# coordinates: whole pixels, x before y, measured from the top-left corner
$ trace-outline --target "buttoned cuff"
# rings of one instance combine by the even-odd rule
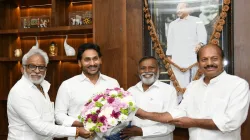
[[[63,125],[63,126],[70,127],[71,127],[74,121],[79,121],[77,119],[70,117],[68,117],[64,120]]]
[[[153,128],[147,127],[141,127],[142,131],[143,134],[141,134],[145,137],[146,136],[153,135],[151,134],[152,130],[151,129]]]
[[[76,134],[76,127],[65,127],[66,129],[65,133],[67,133],[65,134],[69,136],[67,137],[74,137]]]

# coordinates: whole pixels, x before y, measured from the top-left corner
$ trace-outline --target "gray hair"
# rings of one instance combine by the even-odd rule
[[[45,61],[46,65],[46,67],[49,61],[49,59],[47,53],[42,50],[38,48],[39,49],[33,48],[29,50],[28,53],[25,54],[22,59],[22,65],[26,65],[27,63],[28,58],[29,58],[34,55],[37,54],[43,57]]]

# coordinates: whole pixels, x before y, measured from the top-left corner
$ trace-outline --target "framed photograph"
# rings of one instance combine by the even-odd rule
[[[30,28],[30,17],[21,17],[21,24],[20,28]]]
[[[171,60],[181,68],[188,68],[197,62],[196,57],[196,49],[197,45],[202,46],[212,41],[211,35],[215,36],[214,35],[214,29],[218,23],[222,12],[227,11],[226,14],[227,14],[223,25],[221,31],[217,40],[220,47],[224,50],[225,54],[225,69],[228,73],[233,74],[233,47],[232,36],[233,32],[232,19],[232,4],[228,5],[229,9],[224,9],[228,7],[222,7],[225,0],[149,0],[147,1],[150,13],[150,16],[154,25],[156,33],[166,57],[170,58]],[[144,23],[146,27],[144,31],[145,43],[145,49],[144,54],[147,55],[156,56],[159,60],[161,64],[161,71],[160,78],[162,81],[169,82],[171,81],[166,70],[165,66],[153,48],[155,47],[147,27],[147,23]],[[188,82],[182,82],[181,77],[179,80],[177,74],[175,76],[182,89],[187,86]],[[192,81],[194,75],[195,75],[198,68],[196,70],[192,70],[188,71],[189,75],[189,82]],[[175,74],[175,66],[170,65],[174,72]],[[179,69],[179,73],[182,73]]]
[[[50,21],[50,16],[40,16],[39,19],[39,28],[45,28],[50,27],[51,23],[50,25],[51,22]]]
[[[87,25],[93,24],[92,23],[92,12],[90,11],[78,11],[74,12],[70,12],[69,15],[69,25],[72,26]]]

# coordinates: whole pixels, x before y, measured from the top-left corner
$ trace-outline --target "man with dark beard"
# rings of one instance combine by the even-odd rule
[[[190,83],[185,93],[184,94],[184,98],[180,105],[175,109],[168,112],[162,113],[154,113],[146,112],[140,109],[137,112],[137,116],[156,121],[168,123],[173,124],[177,126],[185,128],[189,128],[189,132],[190,140],[241,140],[241,126],[246,119],[248,113],[249,103],[249,84],[243,79],[236,76],[230,75],[225,72],[223,66],[224,53],[220,47],[212,44],[208,44],[200,49],[197,55],[197,59],[199,66],[200,70],[204,73],[204,77]]]
[[[134,97],[137,106],[147,111],[152,112],[165,112],[170,110],[177,106],[177,93],[173,87],[158,80],[159,76],[159,67],[156,58],[151,56],[147,56],[142,58],[139,62],[138,72],[140,77],[141,81],[134,86],[128,89],[129,93],[130,91]],[[136,140],[140,140],[144,139],[149,140],[173,140],[173,135],[172,133],[175,127],[172,125],[154,122],[149,120],[144,120],[134,117],[132,121],[132,127],[123,129],[121,133],[121,137],[126,138],[130,138]]]
[[[51,102],[49,97],[48,92],[50,85],[46,80],[44,80],[46,74],[48,61],[49,61],[47,54],[43,51],[39,49],[31,49],[28,53],[23,56],[21,70],[23,74],[22,78],[15,84],[8,95],[7,110],[9,126],[8,140],[45,140],[51,140],[55,137],[81,136],[86,138],[90,137],[91,134],[83,128],[67,127],[55,125],[54,120],[54,113],[53,102]]]
[[[78,50],[77,58],[79,66],[82,70],[82,73],[67,80],[63,82],[59,88],[58,93],[56,98],[55,111],[56,123],[65,126],[77,126],[79,127],[84,125],[78,120],[78,116],[83,108],[83,107],[94,94],[99,93],[107,89],[107,88],[111,88],[120,87],[117,80],[107,76],[100,73],[100,67],[102,62],[100,48],[97,44],[88,43],[80,46]],[[75,137],[69,137],[68,140],[75,140]],[[79,137],[78,140],[82,140]]]

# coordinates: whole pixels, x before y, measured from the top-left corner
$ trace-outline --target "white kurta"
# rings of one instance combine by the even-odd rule
[[[59,88],[56,99],[55,108],[55,113],[56,123],[62,125],[67,126],[71,126],[75,120],[78,120],[78,116],[83,108],[83,107],[92,96],[98,92],[100,92],[104,91],[108,88],[111,88],[120,87],[118,82],[114,79],[105,75],[101,74],[100,75],[98,80],[96,84],[93,84],[84,74],[80,74],[80,75],[75,76],[63,82]],[[69,139],[76,140],[74,139],[76,138],[72,137],[67,138]],[[78,140],[82,140],[84,139],[79,137]]]
[[[51,102],[47,92],[48,92],[50,85],[47,81],[44,80],[41,85],[43,88],[46,97],[38,90],[36,86],[23,76],[13,87],[10,91],[9,96],[8,94],[7,110],[9,126],[8,140],[50,140],[54,137],[62,137],[75,136],[76,132],[76,128],[70,127],[58,126],[54,124],[54,106],[53,102]]]
[[[210,81],[208,85],[204,83],[203,78],[192,82],[187,88],[187,90],[184,95],[184,98],[178,108],[169,112],[175,118],[186,116],[191,118],[204,119],[212,119],[216,125],[220,130],[210,130],[199,128],[189,128],[189,132],[190,140],[241,140],[241,135],[240,135],[242,123],[245,121],[248,113],[249,103],[249,86],[247,82],[239,77],[230,75],[224,72],[218,76]]]
[[[203,43],[206,44],[207,40],[207,33],[204,25],[202,21],[197,17],[191,16],[187,16],[186,18],[182,19],[179,18],[174,21],[170,23],[169,28],[167,42],[167,48],[166,55],[171,55],[172,57],[172,61],[182,68],[186,68],[197,62],[197,57],[196,55],[195,48],[199,43]],[[173,66],[172,67],[173,71],[179,83],[182,88],[186,87],[194,77],[196,72],[198,68],[196,67],[184,73],[179,70]]]
[[[191,16],[187,16],[184,20],[179,18],[174,21],[170,23],[169,28],[167,42],[167,49],[166,54],[172,56],[172,59],[175,63],[181,67],[187,67],[197,62],[195,49],[196,45],[200,43],[200,42],[206,44],[207,40],[207,35],[205,27],[202,21],[197,17]]]
[[[136,85],[128,89],[129,92],[131,92],[135,99],[136,105],[137,106],[142,109],[149,112],[166,112],[176,107],[177,105],[177,97],[176,90],[171,86],[157,80],[152,86],[150,86],[148,90],[144,91],[143,90],[142,86],[142,82],[137,83]],[[172,125],[160,123],[148,120],[144,120],[137,118],[139,117],[134,117],[131,125],[135,125],[142,128],[143,133],[143,137],[135,137],[130,139],[139,140],[173,140],[173,135],[172,133],[175,127]]]

